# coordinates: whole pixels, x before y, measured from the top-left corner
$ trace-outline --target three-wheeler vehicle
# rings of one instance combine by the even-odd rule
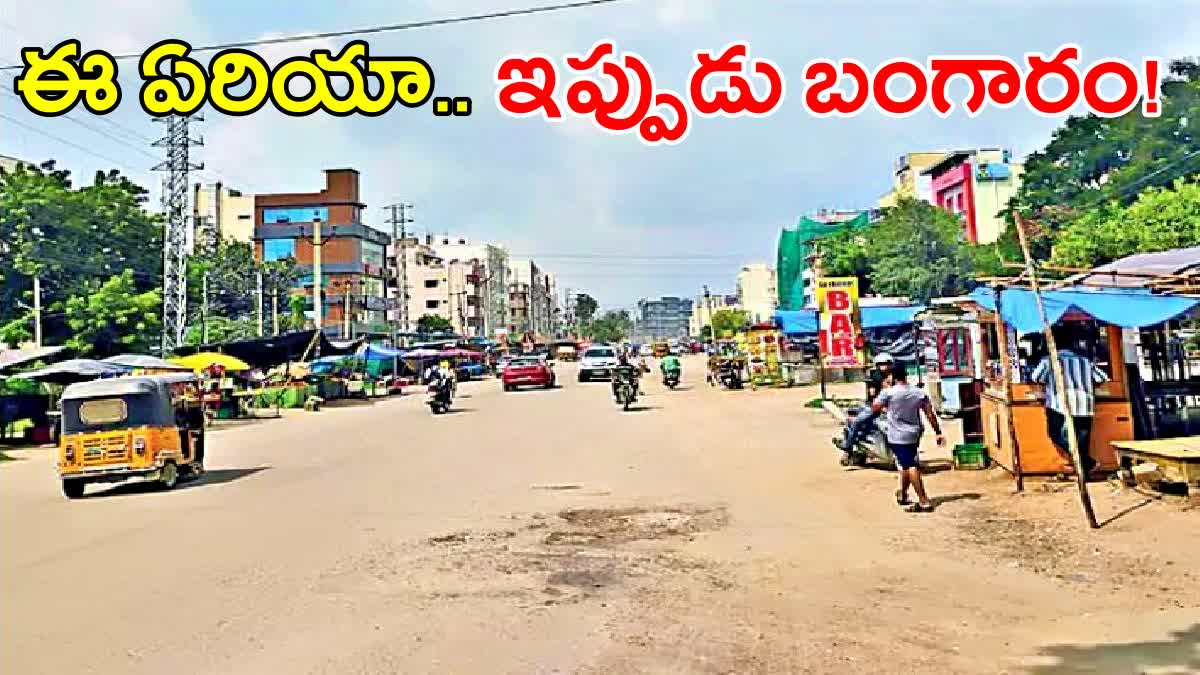
[[[61,428],[58,469],[64,495],[72,500],[82,497],[87,484],[114,482],[135,478],[158,482],[165,490],[174,487],[180,479],[199,477],[204,471],[204,413],[198,394],[198,380],[191,372],[94,380],[67,386],[61,398]]]

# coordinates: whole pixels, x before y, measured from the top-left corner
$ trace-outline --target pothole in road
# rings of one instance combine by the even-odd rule
[[[669,505],[564,510],[551,517],[540,514],[531,515],[521,529],[492,532],[460,531],[426,538],[425,543],[432,553],[412,567],[427,567],[428,574],[410,568],[409,578],[428,589],[426,597],[439,600],[468,597],[519,597],[526,607],[571,604],[605,596],[620,587],[626,592],[657,586],[671,579],[704,584],[717,591],[729,590],[734,585],[720,565],[684,553],[668,545],[667,540],[693,537],[697,533],[720,529],[728,523],[728,514],[722,506]]]
[[[724,507],[704,507],[689,505],[682,506],[570,509],[559,512],[558,517],[573,527],[569,530],[555,530],[546,535],[542,542],[548,545],[583,545],[614,544],[642,540],[654,540],[685,536],[719,529],[728,524],[728,516]]]

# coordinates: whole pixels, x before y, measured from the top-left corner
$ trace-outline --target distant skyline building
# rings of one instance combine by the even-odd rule
[[[758,323],[773,321],[778,302],[776,272],[774,268],[764,263],[752,263],[742,267],[737,276],[737,294],[739,307],[746,311],[751,322]]]
[[[690,299],[671,296],[664,296],[656,300],[641,299],[637,305],[638,311],[636,333],[642,340],[665,339],[689,336],[689,326],[694,302]]]

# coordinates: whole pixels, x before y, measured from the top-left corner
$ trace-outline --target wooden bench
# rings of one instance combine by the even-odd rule
[[[1164,481],[1187,484],[1190,498],[1195,502],[1200,495],[1200,435],[1179,438],[1133,441],[1113,441],[1112,444],[1116,451],[1121,468],[1122,477],[1129,483],[1133,480],[1133,467],[1140,464],[1149,463],[1156,465]]]

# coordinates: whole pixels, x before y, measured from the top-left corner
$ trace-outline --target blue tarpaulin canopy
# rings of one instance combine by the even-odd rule
[[[1154,295],[1139,289],[1105,289],[1083,290],[1048,290],[1041,293],[1050,324],[1058,323],[1067,312],[1074,310],[1088,315],[1100,322],[1126,328],[1140,328],[1156,325],[1182,316],[1194,310],[1200,303],[1200,297],[1167,295]],[[1033,292],[1026,289],[1005,289],[1001,298],[1003,320],[1021,335],[1042,331],[1042,323]],[[995,311],[994,291],[980,287],[969,295],[972,300],[989,311]]]
[[[368,345],[357,355],[367,360],[390,360],[396,358],[403,358],[405,354],[404,350],[395,349],[379,345]]]
[[[860,312],[863,329],[867,330],[902,326],[913,323],[916,314],[926,308],[920,305],[908,306],[874,306],[862,307]],[[817,311],[810,309],[789,311],[780,310],[775,313],[775,324],[787,335],[817,334],[818,330]]]

